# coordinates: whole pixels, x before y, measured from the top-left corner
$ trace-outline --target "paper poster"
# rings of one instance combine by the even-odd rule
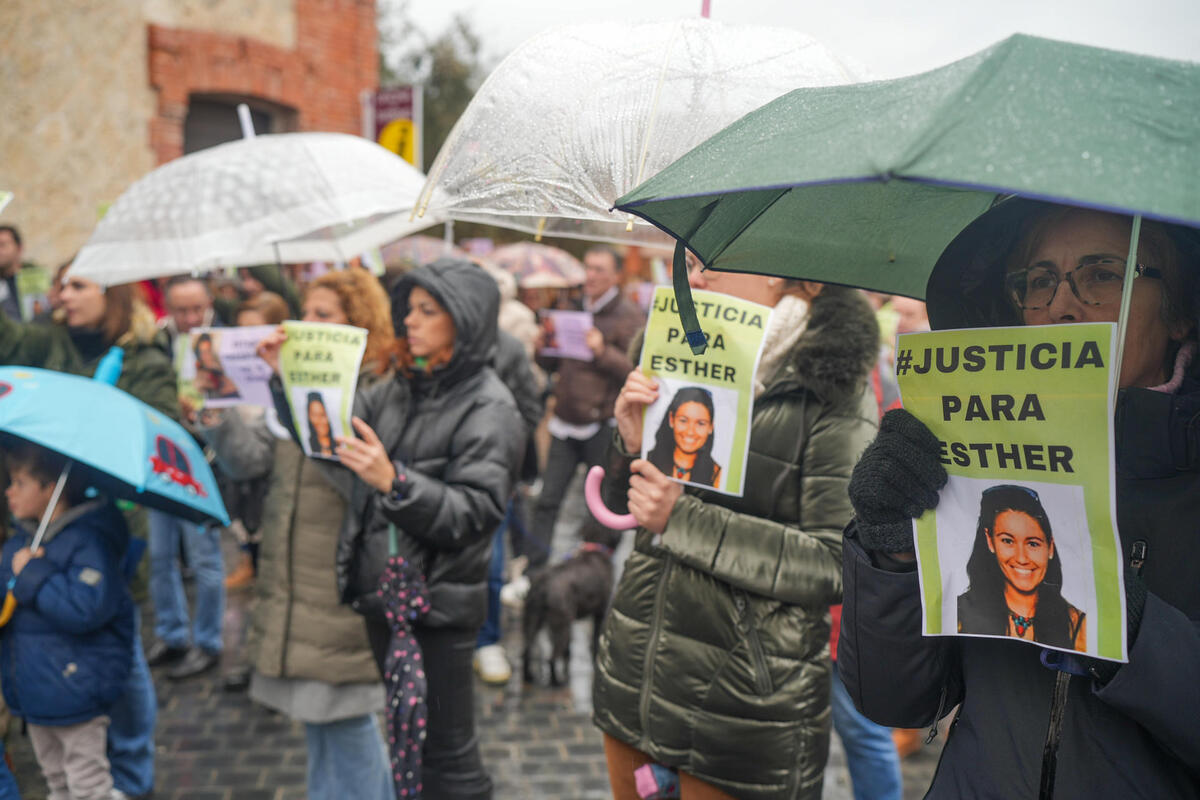
[[[935,508],[914,522],[926,635],[963,635],[1020,639],[1040,646],[1119,661],[1127,660],[1121,550],[1116,527],[1110,358],[1114,350],[1115,324],[1101,323],[914,333],[899,336],[895,364],[904,405],[942,441],[942,461],[950,478]]]
[[[271,376],[271,368],[257,356],[256,349],[261,339],[275,330],[277,326],[263,326],[197,328],[176,337],[176,360],[182,393],[192,399],[197,408],[221,408],[245,404],[271,408],[273,403],[268,383]]]
[[[306,454],[313,457],[337,460],[336,441],[338,436],[355,436],[350,421],[360,364],[366,347],[367,331],[360,328],[344,325],[288,321],[283,324],[288,336],[280,351],[280,374],[298,437]]]
[[[595,327],[591,312],[547,309],[540,312],[543,332],[543,345],[539,351],[541,356],[573,359],[587,361],[594,361],[594,351],[586,344],[587,333]]]
[[[714,292],[694,291],[693,296],[700,325],[708,338],[708,348],[703,355],[694,355],[686,342],[672,287],[657,287],[645,333],[640,366],[645,374],[658,380],[659,400],[647,407],[644,418],[641,455],[674,480],[737,496],[742,496],[754,397],[754,381],[771,312],[769,307]]]

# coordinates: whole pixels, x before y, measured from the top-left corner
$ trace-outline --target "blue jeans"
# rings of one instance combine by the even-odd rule
[[[149,510],[150,592],[155,611],[155,634],[170,647],[187,647],[189,643],[212,653],[219,653],[222,649],[222,622],[225,601],[224,572],[218,528],[191,523],[157,510]],[[179,564],[179,550],[181,540],[186,551],[188,562],[195,574],[196,604],[194,625],[189,626],[188,609]]]
[[[510,523],[510,518],[513,513],[513,502],[510,500],[505,518],[495,533],[493,541],[493,551],[488,573],[487,616],[477,638],[476,648],[500,643],[501,638],[501,614],[500,591],[503,585],[504,550],[504,534]]]
[[[364,800],[394,800],[395,794],[386,749],[374,715],[369,714],[324,724],[305,723],[307,749],[307,788],[309,800],[341,800],[345,798],[360,798]]]
[[[129,795],[142,795],[150,792],[154,785],[155,748],[154,739],[157,706],[155,691],[142,646],[140,634],[140,612],[135,608],[132,669],[127,680],[125,693],[114,705],[109,713],[111,721],[108,730],[107,753],[115,787]]]
[[[841,679],[835,663],[833,670],[831,700],[833,725],[842,742],[850,772],[855,800],[902,800],[902,788],[899,758],[889,728],[874,723],[857,711]]]

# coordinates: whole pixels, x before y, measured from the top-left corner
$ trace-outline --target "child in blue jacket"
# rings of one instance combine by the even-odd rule
[[[130,537],[123,517],[110,501],[85,497],[81,483],[69,480],[55,508],[41,546],[34,554],[28,548],[39,519],[48,507],[65,460],[51,451],[24,442],[6,447],[6,459],[11,481],[5,495],[20,530],[6,542],[0,555],[0,587],[15,575],[13,590],[17,605],[14,616],[0,632],[0,685],[11,712],[26,719],[34,750],[50,791],[50,800],[87,800],[111,797],[113,784],[106,752],[108,709],[123,691],[131,667],[134,609],[122,566]]]

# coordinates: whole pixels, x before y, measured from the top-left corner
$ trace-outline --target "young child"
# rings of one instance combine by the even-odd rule
[[[131,667],[134,608],[121,565],[130,539],[124,518],[107,499],[87,499],[80,484],[68,479],[37,553],[27,549],[41,517],[48,507],[65,461],[55,453],[28,443],[6,446],[6,459],[11,481],[5,495],[18,528],[0,552],[0,587],[16,576],[13,592],[17,602],[15,614],[0,632],[0,687],[13,714],[25,717],[37,759],[47,782],[50,800],[106,800],[113,795],[113,783],[106,751],[108,709],[123,691]]]

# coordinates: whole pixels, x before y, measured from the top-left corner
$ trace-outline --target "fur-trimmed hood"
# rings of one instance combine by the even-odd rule
[[[874,314],[868,302],[857,289],[827,284],[811,302],[806,327],[768,386],[764,396],[801,387],[811,391],[826,402],[837,402],[858,395],[877,361],[879,350],[879,328]]]

